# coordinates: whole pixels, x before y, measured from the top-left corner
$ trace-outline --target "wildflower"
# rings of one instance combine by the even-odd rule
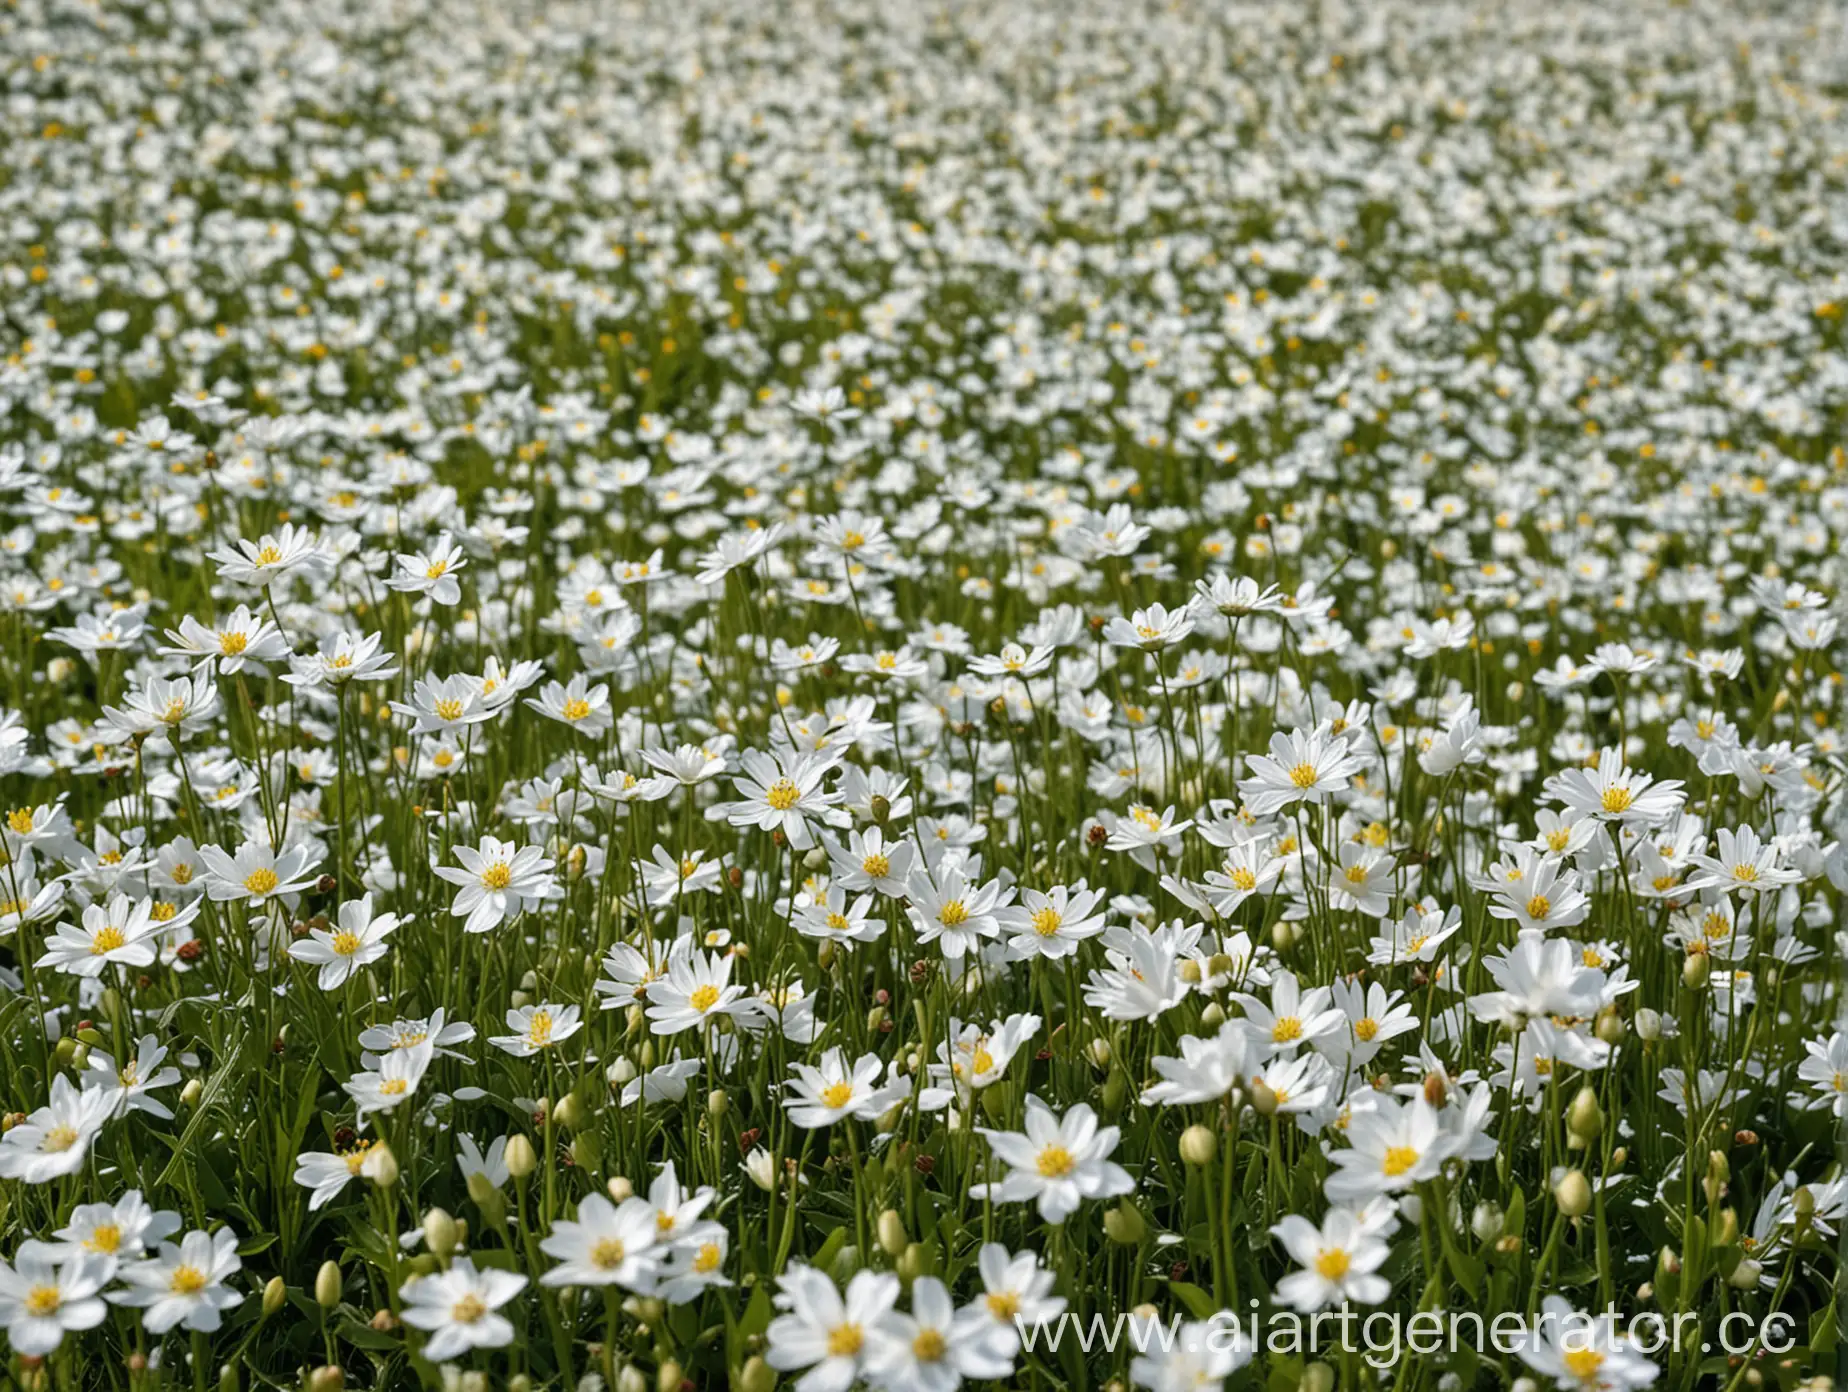
[[[1120,1135],[1116,1127],[1098,1128],[1092,1108],[1082,1103],[1072,1107],[1061,1120],[1038,1098],[1028,1095],[1024,1134],[976,1128],[987,1140],[996,1158],[1009,1167],[1008,1176],[998,1183],[976,1185],[970,1197],[1002,1203],[1035,1201],[1042,1220],[1059,1224],[1076,1211],[1082,1201],[1129,1193],[1135,1186],[1129,1173],[1107,1159],[1116,1146]]]
[[[423,1357],[439,1364],[474,1350],[506,1347],[515,1337],[514,1325],[498,1312],[528,1285],[526,1275],[490,1268],[478,1270],[470,1256],[456,1258],[446,1270],[414,1277],[402,1287],[402,1321],[428,1335],[420,1351]]]

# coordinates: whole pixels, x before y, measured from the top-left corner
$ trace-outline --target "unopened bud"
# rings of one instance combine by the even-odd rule
[[[1607,1007],[1598,1014],[1595,1026],[1596,1037],[1607,1046],[1615,1047],[1621,1043],[1625,1034],[1625,1025],[1621,1014],[1613,1007]]]
[[[1662,1028],[1662,1020],[1659,1012],[1646,1006],[1635,1011],[1634,1026],[1639,1039],[1649,1043],[1661,1038]]]
[[[1184,1163],[1197,1168],[1210,1164],[1215,1157],[1217,1146],[1216,1136],[1213,1131],[1203,1125],[1195,1124],[1187,1128],[1180,1139],[1179,1148]]]
[[[282,1308],[287,1298],[287,1286],[281,1276],[275,1276],[265,1285],[262,1302],[262,1312],[265,1317],[272,1316]]]
[[[1253,1108],[1261,1116],[1269,1117],[1275,1115],[1279,1105],[1279,1100],[1274,1090],[1260,1079],[1253,1081],[1250,1095]]]
[[[313,1370],[309,1375],[307,1381],[308,1392],[339,1392],[344,1386],[344,1370],[337,1365],[324,1365]]]
[[[663,1361],[658,1367],[656,1380],[657,1392],[679,1392],[683,1376],[682,1366],[675,1360],[670,1358]]]
[[[760,1355],[752,1355],[744,1364],[740,1372],[737,1383],[739,1392],[772,1392],[776,1382],[776,1373]]]
[[[1581,1217],[1590,1210],[1592,1203],[1592,1193],[1589,1182],[1581,1170],[1571,1169],[1554,1186],[1553,1193],[1561,1213],[1570,1218]]]
[[[456,1222],[452,1215],[440,1207],[433,1207],[423,1216],[422,1231],[427,1249],[439,1259],[446,1259],[455,1249],[458,1243],[458,1235]]]
[[[1690,954],[1685,958],[1682,972],[1683,982],[1687,989],[1697,992],[1706,989],[1711,975],[1711,963],[1707,954],[1702,952]]]
[[[1306,1365],[1298,1384],[1298,1392],[1333,1392],[1336,1381],[1334,1369],[1325,1362],[1317,1360]]]
[[[911,1244],[902,1218],[896,1210],[887,1208],[878,1217],[877,1234],[879,1245],[891,1258],[898,1258]]]
[[[314,1290],[315,1300],[323,1309],[332,1309],[340,1303],[342,1296],[342,1275],[337,1263],[330,1259],[323,1262],[317,1274]]]
[[[629,1179],[623,1176],[614,1176],[607,1181],[606,1189],[612,1201],[619,1204],[633,1196],[635,1192],[633,1184]]]
[[[510,1176],[520,1180],[531,1175],[537,1167],[538,1159],[530,1139],[522,1133],[514,1133],[508,1139],[502,1158]]]
[[[1568,1111],[1567,1124],[1571,1139],[1581,1147],[1586,1146],[1602,1132],[1604,1119],[1595,1090],[1587,1085],[1580,1087]]]
[[[1470,1222],[1471,1230],[1478,1240],[1486,1245],[1497,1242],[1504,1231],[1506,1219],[1505,1212],[1499,1204],[1486,1200],[1476,1204],[1471,1213]]]
[[[1136,1246],[1141,1242],[1147,1231],[1147,1225],[1140,1212],[1128,1198],[1123,1198],[1116,1207],[1106,1212],[1104,1216],[1104,1224],[1107,1235],[1113,1242],[1125,1246]]]

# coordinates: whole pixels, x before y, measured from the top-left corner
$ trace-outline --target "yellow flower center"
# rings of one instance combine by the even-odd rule
[[[38,1318],[46,1318],[56,1314],[62,1303],[62,1293],[57,1285],[40,1285],[30,1289],[23,1304],[28,1314]]]
[[[960,926],[968,921],[970,914],[963,900],[956,899],[943,904],[938,913],[938,918],[943,927],[952,929]]]
[[[280,882],[274,870],[266,867],[260,867],[250,872],[243,883],[247,891],[253,896],[261,897],[274,891]]]
[[[92,956],[101,956],[125,946],[126,939],[121,930],[113,925],[106,925],[94,935],[90,951]]]
[[[496,861],[482,870],[479,878],[483,887],[492,890],[504,890],[511,884],[512,874],[510,865],[504,861]]]
[[[409,1088],[408,1080],[400,1078],[382,1080],[379,1090],[382,1096],[403,1096],[408,1092]]]
[[[821,1094],[822,1104],[831,1109],[845,1108],[853,1098],[853,1087],[851,1083],[841,1082],[828,1086]]]
[[[920,1331],[912,1343],[912,1352],[920,1362],[934,1362],[942,1359],[947,1349],[947,1345],[944,1335],[936,1329],[927,1328]]]
[[[554,1025],[553,1017],[548,1011],[537,1011],[530,1019],[528,1027],[528,1038],[532,1044],[543,1047],[549,1045]]]
[[[101,1253],[112,1253],[118,1250],[121,1242],[121,1233],[119,1227],[111,1222],[97,1226],[83,1244],[86,1249]]]
[[[19,835],[26,835],[31,833],[35,828],[34,815],[31,809],[21,808],[8,813],[7,823],[10,830]]]
[[[1020,1309],[1020,1300],[1017,1293],[1010,1291],[990,1293],[985,1299],[986,1307],[994,1318],[1010,1325]]]
[[[1549,898],[1543,895],[1536,894],[1529,899],[1526,906],[1526,911],[1529,917],[1539,920],[1547,918],[1552,908]]]
[[[454,721],[460,719],[463,713],[464,707],[462,700],[454,698],[446,698],[437,701],[434,706],[434,713],[441,719],[445,721]]]
[[[469,1293],[453,1304],[451,1311],[451,1318],[459,1323],[472,1324],[487,1314],[487,1308],[481,1298]]]
[[[1357,863],[1345,869],[1345,878],[1352,884],[1364,884],[1368,877],[1367,866]]]
[[[1319,1275],[1330,1281],[1338,1281],[1346,1275],[1350,1268],[1349,1254],[1343,1249],[1330,1249],[1322,1252],[1316,1259],[1315,1267]]]
[[[772,809],[779,811],[787,811],[796,804],[800,797],[800,790],[794,782],[787,778],[778,778],[766,791],[765,800]]]
[[[1756,865],[1749,863],[1743,863],[1733,867],[1733,876],[1737,882],[1751,882],[1756,880],[1758,873]]]
[[[1251,892],[1256,886],[1256,877],[1254,872],[1248,868],[1242,866],[1233,870],[1230,875],[1230,879],[1235,888],[1242,892]]]
[[[1042,937],[1050,937],[1056,934],[1062,925],[1062,916],[1052,908],[1043,908],[1032,915],[1031,923],[1035,933]]]
[[[1582,1348],[1565,1351],[1562,1356],[1568,1371],[1580,1381],[1588,1385],[1596,1383],[1600,1369],[1605,1360],[1605,1355],[1595,1349]]]
[[[175,884],[183,886],[189,884],[194,876],[194,868],[190,863],[181,862],[174,865],[170,871],[169,876]]]
[[[342,956],[350,956],[356,953],[362,945],[359,937],[350,931],[342,930],[333,935],[330,945],[335,953]]]
[[[236,656],[242,653],[248,648],[248,636],[241,632],[225,632],[219,636],[219,645],[222,656]]]
[[[447,563],[439,560],[430,563],[425,570],[426,578],[433,580],[439,579],[447,573],[448,569]]]
[[[565,719],[575,722],[582,720],[589,716],[591,712],[591,707],[588,701],[580,698],[571,700],[565,703],[562,710]]]
[[[1289,772],[1290,781],[1298,788],[1307,789],[1314,786],[1318,777],[1318,771],[1315,765],[1305,762],[1294,766]]]
[[[170,1292],[182,1295],[195,1295],[205,1288],[208,1282],[205,1273],[190,1264],[182,1264],[175,1269],[170,1279]]]
[[[1382,1169],[1385,1176],[1396,1177],[1405,1174],[1418,1162],[1419,1154],[1414,1148],[1406,1146],[1392,1146],[1385,1151],[1382,1161]]]
[[[261,566],[270,566],[278,564],[283,557],[279,549],[274,544],[262,546],[254,563]]]
[[[1625,786],[1612,786],[1604,791],[1601,797],[1601,804],[1604,811],[1610,814],[1620,814],[1629,809],[1633,801],[1633,793]]]
[[[601,1270],[611,1270],[620,1266],[626,1260],[626,1246],[619,1238],[607,1237],[597,1241],[590,1254],[591,1264]]]
[[[880,879],[889,875],[891,867],[889,858],[883,854],[875,853],[864,858],[862,865],[863,872],[871,879]]]
[[[697,1011],[703,1014],[712,1008],[719,1001],[720,991],[709,983],[698,987],[689,995],[689,1004]]]
[[[1363,1042],[1369,1042],[1377,1036],[1379,1029],[1377,1021],[1370,1017],[1366,1017],[1355,1023],[1353,1027],[1356,1038]]]
[[[1281,1043],[1294,1042],[1302,1037],[1302,1023],[1299,1017],[1287,1016],[1275,1019],[1272,1030],[1272,1042]]]
[[[1037,1168],[1040,1175],[1049,1178],[1057,1178],[1070,1174],[1075,1167],[1075,1162],[1071,1154],[1065,1147],[1056,1144],[1047,1147],[1040,1152],[1037,1161]]]
[[[860,1326],[850,1323],[843,1323],[830,1331],[827,1342],[827,1350],[830,1357],[852,1358],[858,1354],[864,1343],[864,1336]]]
[[[693,1270],[703,1274],[708,1274],[718,1269],[722,1263],[723,1252],[717,1243],[709,1242],[701,1245],[693,1263]]]

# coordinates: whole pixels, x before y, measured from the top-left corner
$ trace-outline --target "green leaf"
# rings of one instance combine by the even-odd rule
[[[1220,1310],[1218,1303],[1211,1294],[1199,1286],[1188,1282],[1171,1281],[1168,1286],[1172,1294],[1184,1304],[1195,1319],[1204,1320],[1212,1318]]]

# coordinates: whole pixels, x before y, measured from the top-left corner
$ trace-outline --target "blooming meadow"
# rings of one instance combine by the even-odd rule
[[[1848,545],[1848,93],[1824,5],[1032,4],[1030,0],[506,5],[478,0],[10,0],[0,28],[0,1376],[20,1388],[647,1389],[1264,1388],[1267,1392],[1825,1388],[1836,1362],[1848,1069],[1838,965],[1848,950],[1842,604]],[[1445,1318],[1464,1311],[1517,1332],[1381,1361],[1349,1339],[1261,1338],[1273,1316]],[[1047,1331],[1134,1314],[1168,1336],[1099,1344]]]

